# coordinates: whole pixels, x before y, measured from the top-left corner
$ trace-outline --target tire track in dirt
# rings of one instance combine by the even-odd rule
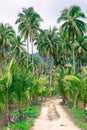
[[[62,99],[53,99],[51,100],[50,100],[42,104],[41,108],[41,112],[40,115],[35,121],[33,128],[30,129],[32,130],[82,130],[80,129],[71,121],[69,116],[68,115],[65,111],[60,104],[61,100]]]

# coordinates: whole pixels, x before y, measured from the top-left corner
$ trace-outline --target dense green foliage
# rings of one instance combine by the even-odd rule
[[[73,109],[72,104],[71,102],[69,105],[70,106],[65,107],[66,110],[68,110],[69,115],[73,118],[74,122],[81,128],[83,129],[81,130],[86,130],[87,128],[87,124],[85,122],[85,111],[84,113],[81,105],[76,109]]]
[[[29,130],[29,129],[33,124],[33,120],[22,120],[21,122],[19,121],[14,124],[13,124],[8,127],[12,130],[17,130],[15,129],[24,130]],[[4,130],[5,130],[5,129],[4,128]]]
[[[23,114],[24,112],[25,119],[21,120],[22,121],[17,121],[9,126],[10,129],[13,130],[19,129],[20,130],[29,130],[29,128],[33,125],[34,121],[34,118],[38,115],[39,107],[38,105],[33,105],[35,106],[27,106],[23,108]],[[19,115],[18,109],[17,111],[16,109],[13,113],[13,117],[14,116],[17,118]],[[6,129],[5,127],[4,130]]]
[[[32,122],[26,121],[24,119],[27,115],[23,107],[29,105],[33,105],[35,101],[45,98],[50,95],[59,94],[62,96],[64,104],[69,104],[72,100],[73,104],[73,108],[78,108],[78,102],[82,102],[84,110],[87,105],[87,35],[86,37],[87,24],[83,21],[86,17],[84,13],[82,12],[80,7],[76,6],[72,6],[67,8],[62,11],[60,16],[57,20],[57,23],[61,22],[61,26],[58,28],[54,26],[44,30],[40,28],[40,22],[43,21],[39,14],[35,11],[33,7],[25,8],[22,9],[22,12],[18,13],[18,17],[15,23],[19,25],[18,26],[19,35],[17,37],[12,25],[0,23],[0,109],[5,113],[7,122],[6,120],[7,125],[12,122],[11,115],[15,108],[15,106],[18,110],[14,116],[18,118],[16,125],[11,127],[22,126],[24,127],[26,122],[32,124]],[[39,58],[33,54],[33,47],[34,43],[37,46]],[[30,107],[31,114],[27,114],[30,116],[36,113],[34,109]],[[29,53],[29,47],[30,43],[32,46],[32,54]]]

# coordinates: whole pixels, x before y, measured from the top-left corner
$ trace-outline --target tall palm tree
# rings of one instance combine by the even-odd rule
[[[26,39],[27,41],[27,66],[28,68],[28,64],[29,50],[29,31],[30,33],[29,28],[30,28],[29,23],[29,17],[33,10],[32,6],[31,8],[25,9],[26,8],[22,8],[22,13],[18,13],[18,19],[16,20],[16,24],[20,24],[18,26],[18,30],[22,37],[23,35],[25,41]]]
[[[53,31],[51,28],[48,30],[46,30],[46,39],[47,39],[46,43],[47,41],[46,46],[46,50],[48,54],[50,62],[50,88],[52,85],[52,61],[53,47],[53,39],[54,37],[52,36],[56,34],[53,32],[55,30],[56,32],[55,28],[56,29],[55,27]],[[54,33],[54,34],[53,35],[53,33]]]
[[[34,38],[38,31],[36,30],[39,30],[40,23],[42,20],[39,14],[35,11],[34,11],[33,7],[31,7],[27,8],[28,9],[24,8],[22,9],[22,13],[20,13],[18,14],[18,18],[16,22],[16,25],[18,23],[19,24],[18,29],[20,33],[24,38],[26,40],[27,38],[27,68],[28,66],[28,61],[29,47],[29,40],[30,40],[32,48],[31,47],[32,53],[32,71],[34,74],[34,66],[33,51],[33,46]]]
[[[44,44],[46,41],[45,35],[45,31],[44,30],[39,32],[41,33],[37,36],[39,37],[36,37],[35,42],[36,40],[35,44],[37,47],[37,51],[38,49],[39,55],[40,55],[42,59],[41,60],[41,73],[43,76],[44,70],[44,58],[48,57],[47,56],[46,48],[45,48]]]
[[[64,53],[63,53],[65,60],[65,65],[68,65],[70,63],[69,58],[71,55],[71,45],[70,45],[68,40],[67,37],[67,35],[66,37],[64,33],[60,28],[59,34],[60,32],[60,36],[62,40],[63,44],[62,48]],[[68,68],[67,67],[67,69],[68,69]]]
[[[49,57],[50,65],[50,82],[49,80],[50,84],[50,88],[52,85],[52,61],[53,51],[54,53],[56,46],[55,48],[57,41],[58,35],[57,28],[54,26],[52,29],[51,27],[47,30],[43,30],[41,35],[41,39],[40,37],[37,47],[38,48],[40,53],[42,57]]]
[[[6,49],[9,47],[15,36],[15,32],[12,26],[6,23],[7,24],[0,23],[0,40],[2,48],[4,60],[5,65],[7,61],[6,56]]]
[[[82,12],[80,7],[78,6],[72,6],[68,8],[66,8],[62,11],[60,16],[57,20],[58,23],[62,21],[63,21],[63,24],[61,26],[61,30],[62,30],[64,34],[66,39],[68,39],[69,42],[72,42],[72,50],[73,64],[73,71],[75,74],[75,61],[74,46],[74,42],[76,38],[79,42],[82,40],[83,35],[86,30],[86,25],[85,21],[84,23],[82,19],[86,18],[85,14]]]

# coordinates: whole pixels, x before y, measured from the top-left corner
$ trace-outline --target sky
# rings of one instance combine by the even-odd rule
[[[8,23],[12,25],[16,31],[17,33],[17,25],[15,25],[15,22],[17,18],[18,13],[21,12],[23,7],[25,7],[26,8],[31,6],[35,8],[33,9],[43,18],[44,22],[41,23],[41,27],[46,29],[47,28],[55,26],[55,25],[58,26],[56,22],[58,17],[60,16],[60,13],[63,9],[72,5],[76,5],[80,6],[82,10],[86,15],[87,17],[87,4],[86,0],[0,0],[0,24],[1,22],[6,23]]]

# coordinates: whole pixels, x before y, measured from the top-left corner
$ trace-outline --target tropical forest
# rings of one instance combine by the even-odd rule
[[[18,27],[18,35],[13,26],[8,23],[0,23],[0,130],[61,130],[87,130],[87,25],[86,21],[87,17],[80,7],[76,5],[72,6],[65,8],[61,11],[60,16],[56,20],[57,26],[51,27],[51,26],[46,29],[41,29],[41,23],[45,21],[33,7],[23,8],[18,13],[15,23]],[[34,45],[37,49],[37,53],[34,53]],[[31,50],[31,53],[28,51]]]

